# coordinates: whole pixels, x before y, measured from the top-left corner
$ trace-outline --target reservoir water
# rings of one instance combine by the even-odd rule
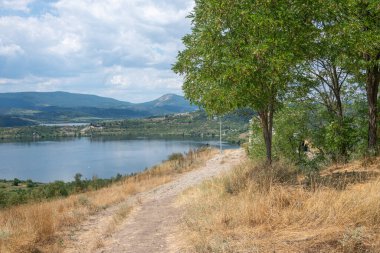
[[[218,146],[219,142],[211,140],[199,140],[145,139],[110,139],[102,138],[98,139],[84,138],[77,138],[75,139],[64,139],[49,141],[21,142],[7,143],[0,143],[0,179],[9,179],[18,178],[23,180],[30,179],[39,182],[51,182],[56,180],[71,181],[76,173],[81,173],[84,178],[91,178],[95,176],[102,178],[109,178],[119,173],[123,175],[144,170],[167,159],[170,154],[177,152],[185,152],[205,145]],[[223,142],[223,148],[236,148],[238,147]]]

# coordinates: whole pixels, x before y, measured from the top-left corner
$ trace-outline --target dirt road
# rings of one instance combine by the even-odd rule
[[[133,253],[162,252],[181,252],[181,246],[177,243],[176,236],[176,230],[182,214],[182,210],[175,206],[175,201],[178,195],[186,189],[232,168],[240,162],[245,157],[243,149],[237,150],[228,150],[211,158],[204,166],[200,168],[182,175],[173,181],[158,187],[150,191],[138,194],[132,198],[126,203],[122,203],[97,214],[82,225],[76,232],[71,235],[71,243],[65,252],[69,253],[78,252],[95,252],[108,253],[129,252]],[[110,224],[118,212],[124,213],[128,216],[123,222],[110,230]]]

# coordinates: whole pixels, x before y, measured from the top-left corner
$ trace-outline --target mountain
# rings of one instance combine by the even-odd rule
[[[0,127],[7,127],[11,126],[15,127],[22,126],[28,126],[35,125],[35,122],[28,120],[23,119],[21,118],[9,116],[0,116]]]
[[[115,99],[97,96],[96,95],[80,94],[64,92],[57,91],[59,92],[30,92],[8,93],[0,93],[0,108],[11,108],[15,107],[24,108],[28,108],[45,107],[52,106],[68,108],[83,107],[110,108],[116,108],[128,107],[132,103],[119,101]]]
[[[158,112],[173,113],[178,113],[189,112],[194,111],[198,109],[198,107],[190,104],[184,97],[174,94],[166,94],[155,100],[148,102],[142,103],[138,105],[140,109],[150,110]]]
[[[137,118],[187,112],[196,111],[198,107],[191,105],[184,97],[173,94],[168,94],[150,102],[140,103],[132,103],[109,98],[92,95],[63,92],[19,92],[17,93],[0,93],[0,115],[2,124],[0,126],[13,126],[26,125],[42,123],[75,122],[86,122],[105,119]]]

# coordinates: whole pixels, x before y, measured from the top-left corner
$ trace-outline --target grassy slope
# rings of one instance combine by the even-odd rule
[[[261,166],[246,162],[224,177],[206,182],[200,186],[189,191],[183,198],[186,209],[184,224],[185,235],[190,252],[380,252],[380,180],[377,176],[369,180],[355,173],[355,180],[347,180],[353,183],[337,188],[334,182],[320,184],[316,183],[308,186],[302,183],[305,179],[286,166],[276,164],[273,171],[263,170]],[[335,175],[336,171],[369,171],[370,175],[378,174],[380,170],[380,158],[369,163],[357,162],[343,166],[333,167],[324,171],[324,176]],[[344,177],[329,177],[344,180],[351,174],[343,172]]]

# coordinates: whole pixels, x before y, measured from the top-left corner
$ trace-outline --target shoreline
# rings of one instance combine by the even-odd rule
[[[15,205],[32,203],[49,199],[65,198],[75,194],[89,192],[107,187],[117,183],[122,182],[156,169],[170,162],[179,163],[189,155],[203,153],[209,150],[215,150],[209,146],[210,147],[200,147],[189,150],[185,152],[175,152],[171,154],[159,163],[139,171],[124,174],[118,173],[110,177],[105,178],[94,176],[91,178],[83,178],[82,173],[76,173],[71,181],[55,180],[48,182],[40,182],[29,179],[22,179],[18,178],[10,179],[0,179],[0,205],[0,209],[14,206]]]

